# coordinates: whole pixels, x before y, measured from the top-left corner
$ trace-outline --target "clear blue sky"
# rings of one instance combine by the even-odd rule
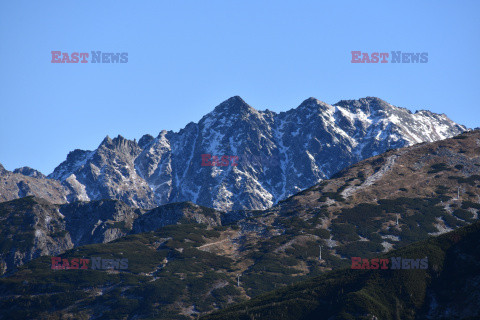
[[[305,99],[312,96],[331,104],[343,99],[377,96],[395,105],[447,114],[453,120],[469,127],[480,127],[479,85],[480,63],[480,1],[171,1],[12,1],[0,0],[0,161],[8,170],[27,165],[48,174],[74,149],[95,149],[106,135],[139,139],[146,132],[155,136],[163,129],[177,131],[191,121],[197,121],[225,99],[238,94],[255,109],[281,112],[296,107]],[[389,52],[393,50],[408,52],[428,52],[429,61],[425,64],[350,64],[352,49],[367,52]],[[66,52],[129,52],[127,64],[51,64],[51,50]]]

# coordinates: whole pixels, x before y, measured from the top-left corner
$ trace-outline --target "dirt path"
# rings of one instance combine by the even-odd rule
[[[230,241],[230,239],[228,238],[223,240],[222,240],[215,242],[214,242],[207,244],[202,245],[197,248],[199,249],[203,248],[220,243],[227,242],[225,241]]]

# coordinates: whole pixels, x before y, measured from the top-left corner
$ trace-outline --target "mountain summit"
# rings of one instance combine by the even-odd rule
[[[227,112],[232,113],[236,113],[248,111],[255,111],[255,109],[251,107],[239,96],[234,96],[219,104],[214,110],[214,112],[220,113]]]

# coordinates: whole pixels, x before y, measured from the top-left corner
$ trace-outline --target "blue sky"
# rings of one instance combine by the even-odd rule
[[[255,109],[281,112],[296,107],[305,99],[312,96],[331,104],[340,100],[374,96],[411,110],[424,109],[447,114],[452,120],[470,127],[480,127],[480,94],[478,77],[480,69],[480,34],[480,1],[207,1],[2,1],[0,5],[0,162],[8,171],[21,166],[29,166],[48,174],[74,149],[95,149],[106,135],[139,139],[146,132],[155,136],[163,129],[177,131],[191,121],[195,122],[227,98],[238,94]],[[429,61],[425,64],[351,64],[351,52],[355,50],[366,52],[428,52]],[[50,51],[67,52],[128,52],[128,64],[53,64]]]

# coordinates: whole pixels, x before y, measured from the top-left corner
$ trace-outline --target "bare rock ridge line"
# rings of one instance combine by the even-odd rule
[[[145,209],[151,209],[163,204],[187,201],[222,211],[249,209],[266,209],[285,198],[330,177],[337,172],[359,161],[382,153],[390,149],[395,149],[423,142],[431,142],[449,138],[464,132],[467,128],[452,121],[445,115],[423,110],[413,113],[404,108],[394,106],[378,98],[368,97],[357,100],[344,100],[332,105],[310,98],[301,103],[298,107],[285,112],[257,111],[239,97],[235,96],[221,103],[197,123],[191,122],[178,132],[162,130],[157,137],[146,134],[137,141],[128,140],[121,136],[114,138],[106,137],[94,151],[76,149],[69,153],[66,159],[47,178],[36,170],[25,167],[11,172],[0,167],[0,202],[30,195],[41,197],[55,203],[109,199],[121,200],[130,206]],[[238,165],[216,166],[202,166],[202,154],[238,156]]]

